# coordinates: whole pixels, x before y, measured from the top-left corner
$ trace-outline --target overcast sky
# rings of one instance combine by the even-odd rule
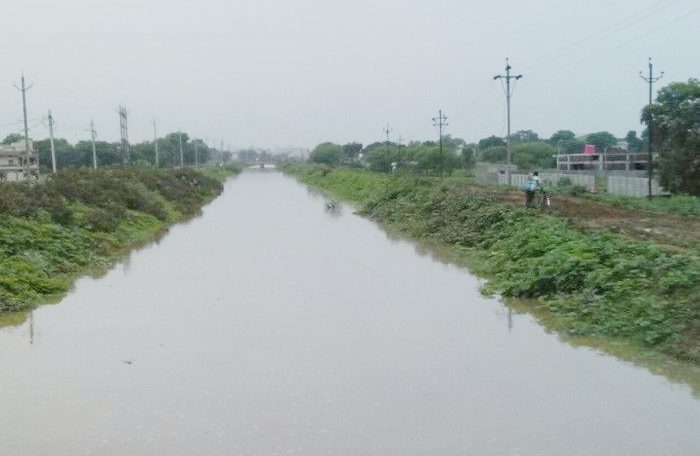
[[[85,130],[93,117],[100,139],[115,140],[119,138],[118,104],[128,107],[130,142],[152,139],[152,117],[158,118],[160,134],[181,129],[193,135],[238,147],[312,146],[323,141],[369,143],[384,138],[383,127],[390,122],[393,140],[429,139],[437,135],[431,120],[441,108],[448,117],[448,133],[472,141],[492,134],[505,135],[505,97],[499,82],[491,78],[503,71],[505,57],[510,57],[514,72],[525,75],[515,88],[512,115],[513,130],[532,129],[545,138],[558,129],[571,129],[580,135],[606,129],[621,137],[630,129],[640,130],[639,114],[648,92],[637,71],[647,69],[647,57],[654,57],[655,68],[666,73],[662,83],[700,77],[700,2],[696,0],[526,0],[518,1],[462,0],[26,0],[3,3],[2,60],[0,67],[0,136],[21,130],[21,97],[12,84],[19,81],[21,70],[34,86],[27,95],[32,138],[43,138],[49,134],[41,121],[50,107],[58,124],[56,134],[73,142],[90,137]]]

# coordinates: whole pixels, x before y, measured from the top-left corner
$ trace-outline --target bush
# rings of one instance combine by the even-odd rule
[[[557,187],[557,192],[573,196],[580,196],[584,194],[588,191],[586,187],[577,184],[573,184],[570,178],[566,177],[561,177],[558,182]]]

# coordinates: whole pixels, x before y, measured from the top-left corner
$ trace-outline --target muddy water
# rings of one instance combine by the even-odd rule
[[[700,455],[700,403],[690,388],[588,348],[573,347],[548,334],[527,315],[510,314],[499,302],[479,296],[477,280],[463,269],[424,256],[412,244],[390,238],[373,223],[353,215],[348,208],[328,213],[322,199],[291,179],[275,173],[248,173],[228,183],[224,195],[206,208],[202,217],[175,228],[158,243],[142,249],[100,279],[84,278],[60,304],[41,307],[25,323],[0,329],[0,455],[321,455]]]

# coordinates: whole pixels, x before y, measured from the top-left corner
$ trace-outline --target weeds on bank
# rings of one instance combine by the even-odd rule
[[[0,313],[29,308],[48,296],[64,293],[68,290],[74,277],[88,268],[105,266],[113,253],[153,235],[178,218],[196,213],[202,205],[220,193],[222,188],[221,182],[190,169],[154,170],[132,167],[115,167],[96,170],[76,169],[64,171],[42,183],[0,183]]]

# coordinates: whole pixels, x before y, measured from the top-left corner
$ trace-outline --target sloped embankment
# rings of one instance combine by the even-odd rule
[[[220,181],[190,169],[164,170],[150,170],[132,167],[117,167],[95,170],[66,170],[41,183],[0,183],[0,313],[28,309],[55,296],[60,296],[68,290],[77,276],[89,270],[102,269],[120,252],[150,238],[174,222],[197,213],[203,205],[221,193],[222,186]]]
[[[485,291],[509,296],[535,298],[532,302],[548,312],[554,328],[574,335],[610,337],[620,339],[696,363],[700,363],[700,249],[679,253],[668,250],[650,241],[633,240],[606,230],[580,230],[565,219],[502,203],[468,186],[452,181],[443,183],[435,179],[390,176],[343,169],[332,170],[301,166],[286,168],[304,182],[325,189],[338,196],[358,203],[362,214],[394,227],[416,239],[435,241],[459,248],[469,248],[479,259],[474,271],[488,279]]]

